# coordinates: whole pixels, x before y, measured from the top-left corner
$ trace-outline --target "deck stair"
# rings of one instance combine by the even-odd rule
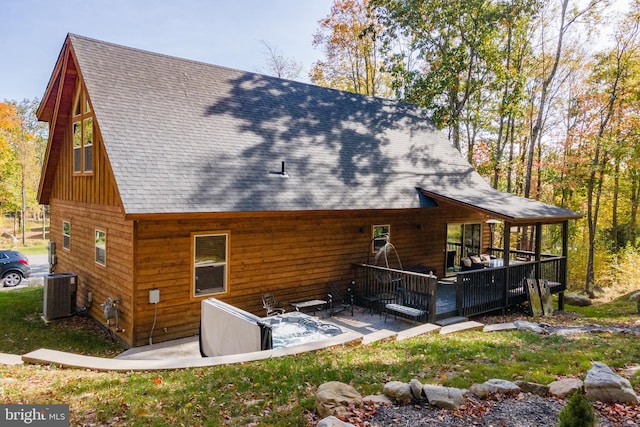
[[[435,324],[444,327],[444,326],[448,326],[453,324],[465,322],[469,320],[467,317],[459,316],[452,316],[454,317],[450,317],[436,321]]]
[[[474,321],[465,321],[467,322],[456,323],[446,326],[442,327],[439,332],[441,335],[459,332],[465,331],[478,330],[483,330],[484,324]]]

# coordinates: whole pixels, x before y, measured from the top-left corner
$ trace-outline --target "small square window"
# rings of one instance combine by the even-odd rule
[[[374,225],[372,228],[372,252],[376,253],[389,241],[390,233],[390,225]]]

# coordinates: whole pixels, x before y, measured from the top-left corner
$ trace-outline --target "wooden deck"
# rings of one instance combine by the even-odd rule
[[[392,302],[398,288],[404,288],[427,295],[427,321],[433,323],[437,320],[455,316],[463,316],[468,317],[501,310],[528,302],[526,280],[541,280],[547,282],[552,293],[563,293],[566,288],[563,271],[566,267],[566,257],[550,257],[538,261],[522,262],[514,265],[495,267],[457,273],[454,280],[439,281],[434,275],[391,269],[363,264],[354,264],[354,278],[356,302],[364,303],[372,310],[382,311],[385,303]]]

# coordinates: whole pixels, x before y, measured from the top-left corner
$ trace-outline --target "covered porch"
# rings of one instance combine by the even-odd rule
[[[376,307],[380,310],[398,294],[398,289],[406,289],[425,295],[420,301],[425,301],[426,320],[431,323],[454,316],[474,316],[486,313],[502,311],[515,306],[524,305],[530,301],[529,288],[531,283],[544,287],[551,293],[558,295],[558,308],[563,310],[563,296],[567,286],[567,266],[569,221],[582,216],[573,211],[490,189],[470,192],[466,189],[449,188],[446,194],[420,189],[421,193],[436,206],[446,203],[470,209],[482,215],[484,220],[476,234],[474,249],[467,248],[465,240],[455,246],[448,239],[442,245],[442,262],[435,268],[421,266],[393,268],[364,264],[353,264],[353,284],[356,299],[371,308]],[[481,254],[486,255],[480,260],[476,260],[472,269],[462,268],[461,258]],[[520,247],[512,236],[514,229],[525,230],[526,248]],[[553,243],[544,242],[543,226],[554,225]]]

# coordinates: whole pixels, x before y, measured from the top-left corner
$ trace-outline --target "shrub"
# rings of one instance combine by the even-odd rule
[[[592,404],[587,400],[582,391],[577,391],[571,395],[565,406],[558,415],[560,420],[559,427],[592,427],[596,425],[596,419],[594,410]]]

